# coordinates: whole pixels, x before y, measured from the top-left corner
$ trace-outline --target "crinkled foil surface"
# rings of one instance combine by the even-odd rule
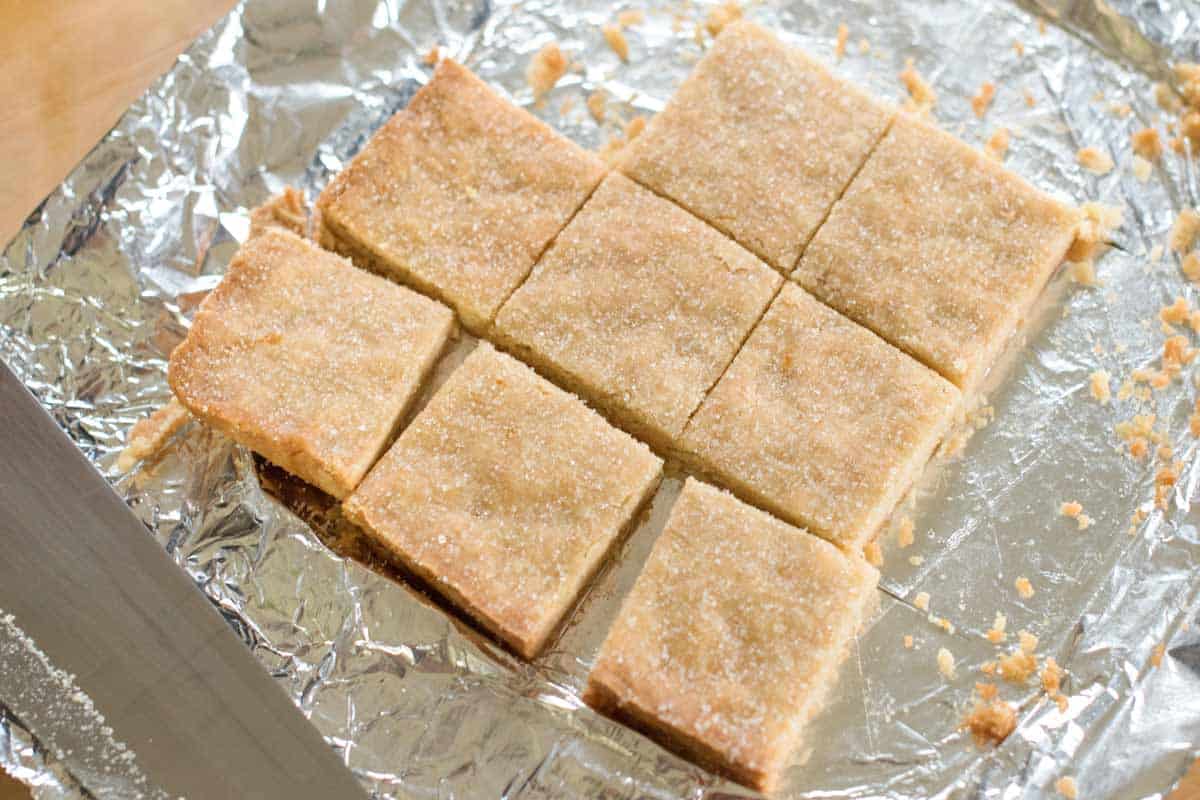
[[[462,0],[288,3],[250,0],[198,41],[33,214],[0,260],[0,352],[82,450],[93,460],[375,797],[723,797],[748,795],[582,707],[577,697],[600,640],[663,522],[679,481],[668,479],[647,520],[586,598],[557,644],[533,666],[519,663],[401,584],[322,544],[329,539],[268,492],[270,478],[247,452],[195,423],[183,430],[162,457],[125,476],[114,467],[129,426],[168,398],[164,360],[247,231],[247,210],[290,183],[313,195],[430,73],[421,58],[434,44],[532,108],[522,72],[532,52],[553,38],[578,65],[535,113],[584,145],[599,146],[616,132],[591,120],[582,100],[596,88],[608,90],[613,117],[654,113],[702,53],[693,31],[709,10],[701,4]],[[1179,208],[1198,203],[1196,164],[1169,155],[1144,183],[1131,173],[1129,132],[1159,119],[1150,84],[1170,60],[1200,60],[1200,7],[1186,0],[1033,0],[1022,6],[993,0],[765,1],[746,12],[831,64],[837,24],[850,26],[848,53],[835,69],[885,97],[900,99],[896,74],[909,57],[940,94],[934,116],[968,141],[980,142],[1001,125],[1014,131],[1008,166],[1061,197],[1123,205],[1126,220],[1099,266],[1102,287],[1086,289],[1056,279],[1042,313],[990,398],[996,418],[930,475],[913,510],[918,541],[903,551],[887,540],[881,608],[848,657],[832,706],[813,724],[805,759],[789,774],[787,797],[1028,797],[1050,795],[1057,776],[1073,774],[1083,797],[1158,797],[1170,787],[1200,746],[1200,535],[1192,502],[1200,482],[1196,441],[1186,430],[1196,391],[1189,375],[1146,403],[1090,400],[1087,376],[1104,368],[1120,381],[1137,367],[1156,365],[1162,342],[1156,311],[1178,295],[1196,298],[1171,254],[1152,260]],[[1065,712],[1030,686],[1001,688],[1019,708],[1019,728],[997,749],[978,749],[959,726],[983,664],[998,652],[982,635],[998,610],[1007,614],[1009,632],[1028,628],[1067,671]],[[89,753],[55,753],[22,728],[19,696],[0,715],[0,763],[53,797],[78,796],[77,777],[112,773]],[[1152,406],[1184,466],[1167,513],[1152,509],[1154,467],[1121,453],[1112,426]],[[624,7],[645,7],[646,19],[628,30],[632,57],[624,65],[606,48],[599,28]],[[1108,149],[1118,167],[1102,178],[1079,169],[1073,153],[1084,144]],[[981,121],[968,101],[986,79],[999,86],[994,105]],[[1095,523],[1085,532],[1057,514],[1063,500],[1078,500]],[[955,623],[947,634],[912,605],[918,591],[931,594],[931,612]],[[942,646],[954,653],[957,677],[940,676],[934,656]],[[1017,576],[1029,577],[1037,593],[1023,601],[1012,588]],[[1062,22],[1039,32],[1038,9]],[[1151,513],[1131,534],[1130,518],[1137,508]]]

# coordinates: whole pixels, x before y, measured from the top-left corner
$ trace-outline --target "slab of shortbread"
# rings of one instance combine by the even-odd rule
[[[631,146],[620,167],[627,175],[680,204],[724,232],[786,274],[794,268],[798,256],[886,128],[893,112],[855,87],[840,80],[799,50],[783,45],[768,31],[748,21],[727,26],[683,85]]]
[[[689,416],[726,367],[779,286],[780,276],[749,252],[677,206],[616,173],[605,180],[539,262],[530,277],[503,307],[496,320],[494,337],[508,349],[599,406],[620,425],[659,447],[679,436]]]
[[[648,560],[605,640],[583,696],[590,705],[644,731],[663,744],[756,789],[772,790],[799,743],[805,722],[819,711],[836,679],[838,663],[876,600],[878,573],[859,557],[848,556],[830,544],[781,522],[713,487],[689,478]]]
[[[849,550],[858,548],[871,539],[925,464],[954,417],[960,397],[955,387],[931,370],[789,283],[785,286],[727,370],[686,427],[681,446],[695,467],[750,501]]]
[[[1063,258],[1074,236],[1078,218],[1076,211],[1050,198],[972,147],[920,119],[900,115],[806,250],[793,277],[813,294],[927,364],[965,390],[977,384]]]
[[[551,385],[527,366],[481,343],[431,399],[344,505],[347,515],[394,554],[405,566],[524,657],[532,658],[540,651],[658,482],[662,462],[644,445],[611,426],[577,398]]]
[[[359,264],[420,289],[454,307],[467,328],[478,332],[490,321],[501,304],[528,273],[539,255],[599,182],[605,170],[600,160],[503,98],[463,67],[444,59],[427,85],[378,131],[344,171],[336,176],[317,202],[320,244],[350,256]]]
[[[173,392],[192,414],[304,480],[339,498],[351,492],[386,446],[403,415],[455,328],[451,310],[414,292],[369,273],[291,233],[271,227],[245,243],[230,264],[225,277],[202,303],[187,337],[171,354],[168,377]]]

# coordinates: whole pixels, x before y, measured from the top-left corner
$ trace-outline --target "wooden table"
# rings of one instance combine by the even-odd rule
[[[52,190],[158,76],[168,70],[179,53],[234,5],[233,0],[159,0],[151,4],[140,0],[57,0],[34,4],[21,0],[0,0],[0,53],[4,54],[4,69],[0,69],[0,113],[0,247],[7,243],[33,208]],[[1200,770],[1196,768],[1170,800],[1200,800]],[[0,772],[0,800],[17,800],[28,795]]]
[[[117,120],[122,112],[160,75],[166,71],[184,48],[233,6],[233,0],[52,0],[48,2],[0,0],[0,120],[0,248],[8,242],[31,211],[66,175]]]

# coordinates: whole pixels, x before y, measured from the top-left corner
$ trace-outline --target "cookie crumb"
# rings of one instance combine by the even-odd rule
[[[903,644],[906,649],[912,649],[914,645],[914,637],[910,634],[906,634],[903,638]]]
[[[924,562],[924,558],[920,556],[914,555],[908,558],[908,562],[913,566],[921,566]]]
[[[930,599],[929,593],[923,591],[920,592],[914,597],[913,604],[917,609],[924,611],[928,611],[929,607]]]
[[[1055,784],[1055,789],[1057,793],[1069,800],[1077,800],[1078,793],[1077,784],[1074,778],[1070,776],[1063,776],[1058,779]]]
[[[1021,576],[1015,580],[1014,585],[1019,596],[1023,599],[1029,599],[1033,597],[1035,592],[1031,582],[1027,577]]]
[[[999,161],[1003,161],[1009,148],[1010,140],[1010,133],[1008,129],[1002,127],[995,130],[985,143],[984,148],[985,154],[994,160]]]
[[[997,612],[991,627],[985,634],[989,641],[994,644],[998,644],[1004,641],[1007,637],[1006,631],[1007,619],[1003,613]]]
[[[905,103],[905,108],[915,111],[927,111],[933,108],[937,100],[937,95],[931,86],[916,70],[913,65],[912,59],[907,59],[905,68],[899,73],[899,77],[910,96]]]
[[[1013,43],[1013,49],[1015,53],[1018,57],[1023,57],[1025,54],[1025,47],[1023,43],[1019,40],[1015,40]]]
[[[915,541],[914,528],[914,524],[911,518],[905,516],[900,519],[897,529],[897,543],[900,548],[906,548],[912,545]]]
[[[1200,231],[1200,212],[1191,208],[1186,208],[1179,213],[1170,231],[1168,238],[1168,245],[1171,250],[1181,254],[1187,252],[1191,247]]]
[[[1159,643],[1152,651],[1150,658],[1150,662],[1153,667],[1156,668],[1160,667],[1164,656],[1166,647],[1165,643]]]
[[[860,54],[866,54],[870,52],[871,46],[869,40],[864,37],[859,39],[858,44],[858,50]]]
[[[1101,149],[1094,147],[1085,147],[1078,150],[1076,155],[1078,163],[1086,169],[1096,175],[1106,175],[1113,169],[1114,163],[1111,157]]]
[[[1012,705],[996,698],[995,687],[989,684],[976,684],[980,696],[971,712],[962,720],[961,727],[970,731],[977,745],[981,747],[990,744],[999,745],[1016,729],[1016,711]]]
[[[531,59],[526,71],[526,79],[533,92],[536,101],[541,102],[567,71],[568,63],[557,42],[551,41],[544,45]]]
[[[1111,399],[1111,377],[1106,370],[1097,370],[1092,372],[1089,378],[1089,384],[1091,396],[1101,404],[1105,405],[1109,403]]]
[[[1093,288],[1099,285],[1098,279],[1093,261],[1089,259],[1070,263],[1070,269],[1072,280],[1076,283],[1089,288]]]
[[[939,671],[945,678],[952,680],[956,677],[955,661],[949,650],[943,647],[938,650],[937,655],[937,663]]]
[[[1140,182],[1145,183],[1151,177],[1153,170],[1153,166],[1151,162],[1140,156],[1134,155],[1132,161],[1132,171],[1136,179]]]
[[[138,463],[158,453],[166,443],[191,417],[189,412],[173,395],[168,402],[148,416],[134,424],[128,434],[127,445],[118,456],[117,467],[122,472],[128,472]]]
[[[1095,202],[1086,202],[1081,207],[1083,216],[1076,233],[1076,237],[1067,253],[1067,259],[1074,262],[1092,260],[1107,244],[1107,240],[1115,230],[1121,226],[1123,219],[1123,210],[1117,206],[1110,206]]]
[[[977,93],[971,98],[971,106],[977,118],[982,118],[986,113],[994,98],[996,90],[995,84],[990,81],[986,81],[981,86]]]
[[[835,50],[835,57],[839,62],[844,57],[849,34],[849,29],[846,24],[842,23],[838,25],[836,37]]]
[[[1181,270],[1185,276],[1192,281],[1200,281],[1200,254],[1193,252],[1183,257],[1181,264]]]
[[[607,103],[607,93],[602,90],[597,90],[588,95],[586,102],[586,106],[593,119],[598,123],[602,123],[606,117]]]
[[[629,46],[628,41],[621,27],[615,24],[609,24],[602,27],[602,32],[608,46],[617,54],[621,61],[627,62],[629,58]]]
[[[645,19],[645,15],[643,11],[639,9],[627,9],[618,13],[617,18],[617,24],[624,28],[631,27],[642,23]]]
[[[878,542],[873,541],[868,543],[864,546],[863,553],[865,558],[872,566],[879,567],[883,565],[883,558],[881,549]]]
[[[1065,671],[1059,666],[1054,658],[1048,657],[1045,662],[1040,676],[1042,688],[1045,692],[1053,697],[1059,694],[1061,687],[1061,681]]]
[[[623,130],[627,142],[631,141],[641,134],[644,130],[646,126],[646,118],[641,116],[635,116],[625,123]]]
[[[743,17],[743,10],[739,4],[731,0],[716,7],[707,16],[704,27],[711,36],[716,37],[729,24]]]
[[[1134,153],[1150,162],[1156,161],[1161,157],[1163,150],[1162,142],[1157,129],[1147,127],[1131,133],[1131,146]]]

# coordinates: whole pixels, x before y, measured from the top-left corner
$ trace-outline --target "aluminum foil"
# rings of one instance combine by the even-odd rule
[[[513,659],[444,609],[396,581],[361,543],[346,537],[325,503],[222,437],[193,423],[160,456],[126,476],[115,468],[129,426],[166,400],[165,359],[248,230],[248,210],[289,183],[314,194],[429,75],[423,55],[436,44],[563,132],[590,147],[616,136],[619,119],[656,112],[704,51],[694,32],[710,7],[690,0],[650,7],[586,0],[427,0],[301,4],[249,0],[198,41],[32,215],[0,260],[0,353],[214,604],[375,797],[724,797],[748,795],[581,706],[578,694],[601,638],[661,526],[680,481],[669,478],[615,566],[601,576],[549,653],[530,666]],[[1159,120],[1150,89],[1170,59],[1200,60],[1200,9],[1186,0],[1030,0],[1024,8],[1005,2],[764,0],[746,12],[832,65],[837,24],[850,26],[848,50],[835,69],[886,98],[901,99],[896,74],[910,57],[939,93],[935,117],[971,143],[1003,125],[1014,133],[1007,165],[1065,199],[1123,205],[1126,220],[1098,269],[1103,286],[1083,289],[1058,278],[990,397],[996,418],[929,474],[911,509],[918,541],[904,550],[887,539],[881,608],[847,659],[833,703],[812,725],[804,758],[790,771],[786,797],[1028,797],[1048,795],[1060,775],[1074,775],[1082,797],[1159,797],[1173,784],[1200,747],[1200,541],[1196,508],[1200,461],[1186,422],[1197,393],[1190,375],[1147,402],[1090,400],[1087,376],[1101,367],[1119,379],[1156,362],[1163,343],[1156,312],[1177,295],[1197,301],[1172,255],[1153,258],[1179,208],[1199,201],[1195,165],[1169,155],[1144,183],[1132,175],[1128,133]],[[982,666],[999,652],[982,634],[1001,610],[1011,631],[1029,629],[1068,672],[1064,712],[1032,686],[1001,688],[1020,709],[1019,728],[998,748],[978,748],[959,726]],[[0,698],[0,764],[31,782],[69,784],[96,771],[85,752],[49,759],[20,725],[20,698]],[[1152,507],[1154,465],[1133,461],[1119,449],[1113,426],[1152,406],[1184,466],[1166,513]],[[549,40],[559,41],[576,66],[537,107],[522,75],[530,55]],[[627,31],[632,56],[624,65],[605,45],[599,28],[623,8],[644,8],[647,18]],[[1106,148],[1118,165],[1098,177],[1077,167],[1074,151],[1083,144]],[[986,79],[998,84],[995,103],[981,121],[968,102]],[[597,125],[582,101],[597,88],[609,92],[610,121]],[[1064,500],[1078,500],[1095,523],[1084,532],[1057,513]],[[913,605],[918,592],[929,592],[931,612],[954,623],[949,634]],[[953,680],[939,674],[934,655],[944,646],[957,661]],[[1036,593],[1022,600],[1012,586],[1023,575]],[[1055,15],[1045,30],[1029,9]],[[1150,512],[1130,533],[1131,515]]]

